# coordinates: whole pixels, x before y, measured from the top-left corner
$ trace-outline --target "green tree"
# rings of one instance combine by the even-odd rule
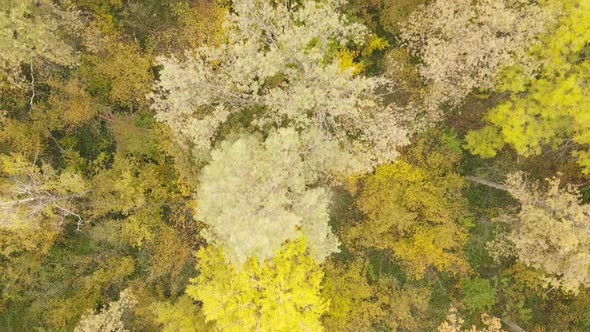
[[[496,302],[496,290],[489,280],[477,277],[475,278],[468,278],[463,281],[462,285],[462,289],[464,293],[464,304],[471,310],[480,310],[484,309],[489,311]]]

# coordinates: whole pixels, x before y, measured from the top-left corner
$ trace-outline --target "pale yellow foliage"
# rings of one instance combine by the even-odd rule
[[[208,231],[209,239],[221,246],[232,263],[240,265],[249,257],[257,256],[261,261],[272,256],[285,240],[298,238],[302,233],[306,235],[311,252],[316,259],[321,261],[328,255],[338,250],[339,242],[333,234],[329,225],[329,192],[326,188],[314,186],[321,174],[318,168],[325,169],[327,163],[339,161],[338,157],[315,148],[318,144],[312,144],[292,129],[283,129],[272,133],[263,143],[255,136],[243,137],[234,142],[224,142],[219,149],[213,150],[211,163],[203,169],[197,194],[196,217],[211,226]]]
[[[534,2],[526,0],[436,0],[414,12],[402,27],[401,37],[412,51],[422,58],[423,63],[419,68],[421,76],[432,83],[426,99],[427,106],[436,112],[440,104],[447,103],[453,106],[459,105],[466,96],[474,89],[490,89],[497,83],[499,70],[518,61],[524,61],[525,51],[543,29],[548,17]]]
[[[153,97],[158,119],[170,125],[181,142],[198,150],[209,149],[220,129],[232,115],[253,108],[262,108],[249,123],[262,130],[270,124],[277,126],[293,126],[299,129],[318,129],[324,132],[327,140],[339,142],[368,168],[375,163],[394,159],[397,155],[396,148],[407,143],[407,131],[401,127],[402,118],[392,109],[383,106],[377,94],[378,89],[390,83],[386,78],[358,76],[359,66],[351,63],[343,68],[342,61],[331,49],[344,49],[346,45],[362,46],[367,37],[365,26],[348,21],[339,11],[340,1],[304,1],[299,7],[280,2],[272,3],[259,0],[234,1],[232,10],[226,17],[226,42],[219,45],[200,47],[187,54],[187,59],[158,58],[163,69]]]
[[[104,308],[98,313],[94,313],[91,309],[89,313],[82,317],[78,325],[74,330],[76,332],[123,332],[130,331],[124,328],[123,318],[124,314],[135,306],[137,302],[131,291],[127,289],[120,293],[119,301],[111,302],[108,306],[108,308]]]
[[[495,317],[491,317],[486,314],[482,314],[481,318],[483,323],[486,326],[482,328],[478,328],[474,325],[467,329],[463,328],[464,320],[457,316],[457,310],[452,307],[449,311],[445,322],[442,323],[438,328],[438,332],[503,332],[500,319]]]
[[[24,228],[35,229],[44,224],[48,224],[59,230],[64,223],[67,216],[75,216],[80,224],[82,220],[76,212],[75,200],[82,197],[87,192],[84,180],[78,174],[67,172],[58,173],[50,165],[46,164],[39,166],[29,162],[20,155],[0,155],[0,228],[11,230],[16,230]]]
[[[510,193],[522,204],[517,221],[513,221],[513,230],[507,239],[514,245],[513,252],[520,261],[527,265],[540,270],[547,287],[551,286],[569,292],[577,293],[581,287],[590,287],[590,204],[581,204],[579,191],[570,185],[560,189],[560,182],[556,179],[550,179],[546,189],[541,189],[537,184],[531,187],[527,186],[522,173],[516,173],[509,176],[506,184]]]

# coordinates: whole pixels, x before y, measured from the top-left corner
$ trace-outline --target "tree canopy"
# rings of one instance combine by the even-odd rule
[[[0,0],[0,331],[228,331],[491,332],[590,331],[590,113],[588,93],[590,29],[590,0]]]

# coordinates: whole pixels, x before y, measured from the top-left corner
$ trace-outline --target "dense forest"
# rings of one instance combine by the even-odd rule
[[[0,0],[0,331],[426,331],[455,332],[590,331],[590,0]]]

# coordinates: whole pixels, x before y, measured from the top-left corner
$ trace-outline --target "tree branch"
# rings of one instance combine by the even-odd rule
[[[36,95],[35,86],[35,80],[33,64],[33,58],[31,55],[30,72],[31,70],[30,76],[31,74],[31,81],[30,83],[31,87],[31,91],[32,93],[29,101],[30,109],[31,110],[33,109],[34,99]]]
[[[571,222],[576,226],[582,228],[586,233],[590,232],[590,229],[585,225],[581,224],[575,220],[574,216],[573,216],[566,211],[559,210],[552,207],[543,200],[534,200],[533,203],[534,205],[547,211],[559,218],[565,219]],[[512,194],[507,186],[493,182],[488,180],[473,176],[466,176],[465,178],[470,181],[476,183],[500,190],[505,191]]]
[[[493,182],[488,180],[473,176],[466,176],[465,178],[470,181],[476,183],[500,190],[509,192],[508,188],[504,185]]]

